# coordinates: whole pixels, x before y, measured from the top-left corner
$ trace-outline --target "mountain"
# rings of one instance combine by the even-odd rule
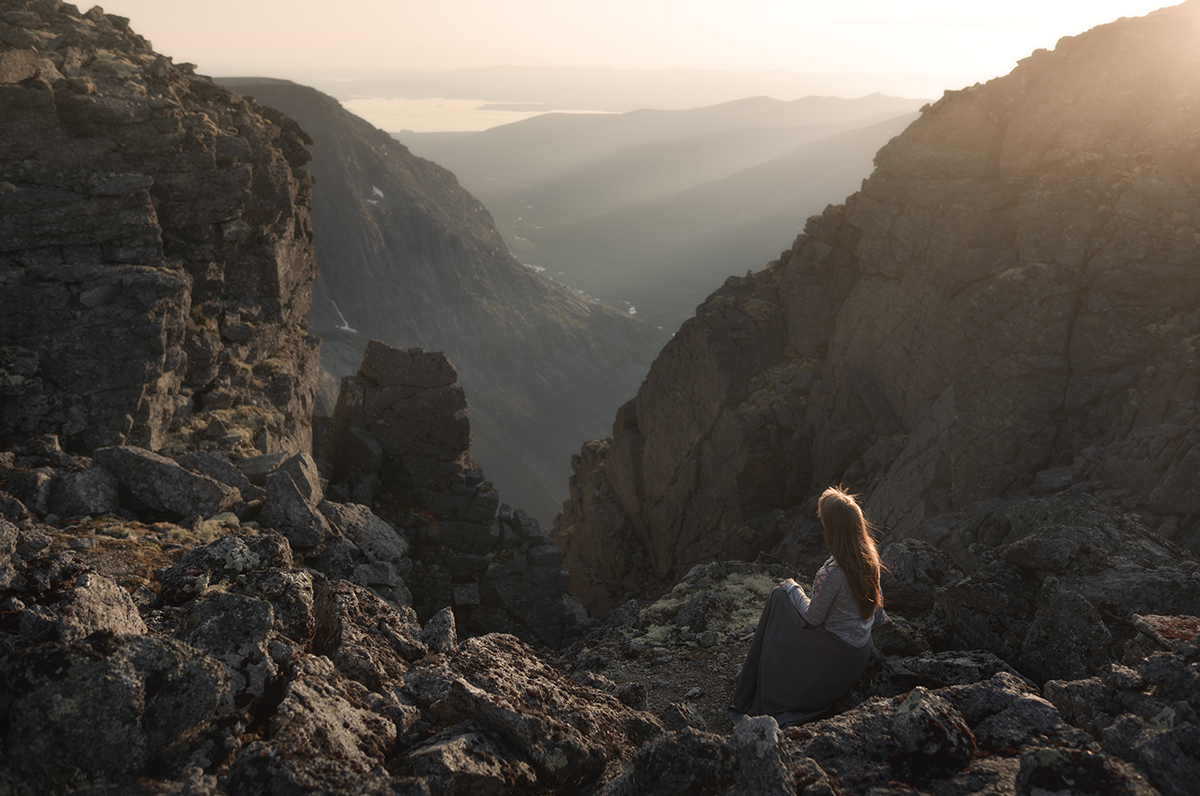
[[[753,97],[705,107],[682,110],[643,109],[619,114],[574,114],[550,113],[463,136],[446,137],[439,134],[404,133],[399,138],[421,156],[430,158],[454,172],[467,188],[488,204],[515,191],[567,173],[633,147],[726,131],[762,128],[802,128],[824,125],[850,127],[867,123],[885,114],[898,115],[918,108],[923,101],[874,94],[863,98],[807,97],[787,102],[765,97]],[[830,128],[798,131],[799,143],[834,131]],[[744,144],[754,146],[757,142],[751,137]]]
[[[1200,3],[1193,2],[1096,28],[1024,59],[1010,75],[943,96],[877,154],[874,173],[845,202],[809,219],[803,235],[768,269],[726,280],[677,331],[634,398],[618,412],[611,439],[588,444],[573,462],[572,501],[555,522],[580,594],[595,610],[626,594],[633,577],[668,583],[704,560],[772,551],[792,560],[822,555],[809,512],[819,491],[837,482],[863,494],[869,515],[890,538],[915,537],[936,544],[965,566],[982,566],[991,547],[1011,542],[1024,526],[1004,513],[1017,500],[1060,490],[1080,491],[1133,516],[1169,541],[1200,550],[1200,408],[1194,343],[1200,333],[1200,231],[1200,141],[1195,75],[1200,73]]]
[[[337,379],[356,372],[368,339],[447,352],[456,367],[470,406],[476,457],[507,499],[538,516],[549,518],[559,509],[566,487],[561,463],[581,440],[604,431],[613,410],[636,388],[665,337],[656,329],[583,297],[528,270],[512,257],[483,206],[442,167],[412,155],[403,145],[341,108],[336,99],[288,81],[231,77],[219,83],[290,115],[312,136],[313,242],[321,265],[308,322],[323,341],[322,368]],[[335,392],[325,395],[330,409]]]
[[[630,203],[604,212],[544,226],[525,222],[515,226],[525,238],[513,248],[557,278],[594,296],[622,299],[633,303],[640,317],[669,327],[690,315],[714,285],[730,272],[744,273],[774,259],[791,240],[800,221],[827,206],[829,199],[855,189],[870,170],[874,154],[917,116],[909,114],[793,147],[769,161],[678,192]],[[563,207],[566,201],[541,202],[536,206]],[[599,191],[583,190],[580,195],[591,196]]]
[[[708,107],[675,111],[643,110],[609,116],[550,114],[468,135],[404,134],[400,137],[419,152],[449,166],[488,206],[514,255],[560,281],[614,306],[635,308],[638,316],[669,329],[687,317],[707,292],[702,286],[728,273],[762,266],[791,241],[798,221],[854,187],[869,172],[872,155],[911,118],[921,101],[873,95],[856,99],[809,97],[787,102],[759,96]]]

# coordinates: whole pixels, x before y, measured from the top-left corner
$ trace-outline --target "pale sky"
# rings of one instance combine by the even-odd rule
[[[594,0],[170,0],[106,0],[103,10],[131,18],[132,28],[177,62],[196,62],[201,73],[216,76],[249,75],[287,78],[301,82],[351,71],[436,70],[496,65],[612,67],[622,69],[692,68],[741,71],[782,70],[828,74],[874,72],[947,75],[953,88],[1005,74],[1034,49],[1053,47],[1057,39],[1124,16],[1140,16],[1165,4],[1159,0],[1012,0],[982,3],[959,0]]]

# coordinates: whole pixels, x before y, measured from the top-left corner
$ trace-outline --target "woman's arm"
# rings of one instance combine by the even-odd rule
[[[840,568],[823,566],[814,577],[812,598],[808,602],[807,610],[802,612],[807,622],[812,625],[818,625],[823,624],[834,599],[841,588],[848,584]]]

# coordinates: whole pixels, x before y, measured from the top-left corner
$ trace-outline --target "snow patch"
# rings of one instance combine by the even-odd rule
[[[338,314],[342,322],[342,325],[337,327],[336,328],[357,334],[357,330],[351,327],[334,301],[330,300],[333,307]]]
[[[384,198],[384,193],[377,187],[373,185],[372,190],[374,194],[381,198]]]

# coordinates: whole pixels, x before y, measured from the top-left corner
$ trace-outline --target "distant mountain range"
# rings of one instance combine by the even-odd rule
[[[958,88],[973,81],[964,75],[899,74],[893,73],[817,74],[779,70],[751,72],[689,69],[629,70],[609,68],[587,68],[504,66],[425,71],[368,72],[349,64],[345,69],[314,76],[306,82],[342,100],[365,96],[376,97],[470,99],[539,111],[584,110],[623,112],[644,108],[681,109],[704,107],[762,94],[787,99],[810,96],[860,97],[876,92],[909,97],[939,97],[947,88]]]
[[[616,115],[550,114],[476,133],[405,133],[397,136],[418,154],[443,164],[489,207],[514,254],[565,283],[612,304],[632,303],[642,317],[668,329],[678,325],[725,275],[760,267],[789,245],[807,217],[855,188],[870,171],[875,152],[912,120],[922,101],[876,95],[855,99],[808,97],[789,102],[759,96],[692,110],[642,110]]]
[[[475,445],[471,448],[505,501],[544,520],[554,516],[566,494],[568,473],[564,466],[583,439],[608,432],[614,410],[633,394],[667,335],[633,318],[591,301],[530,271],[512,257],[486,209],[442,167],[414,156],[387,134],[344,110],[334,98],[287,80],[232,78],[218,82],[293,117],[312,138],[313,238],[321,272],[314,285],[310,329],[322,339],[323,398],[331,407],[340,377],[355,373],[369,339],[447,352],[467,394]]]

